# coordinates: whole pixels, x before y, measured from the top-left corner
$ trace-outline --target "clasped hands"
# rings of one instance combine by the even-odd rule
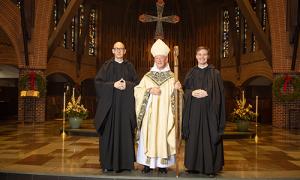
[[[121,79],[120,80],[115,82],[114,85],[115,88],[121,90],[125,90],[126,88],[126,82],[123,78]]]
[[[159,87],[151,87],[153,88],[149,88],[148,90],[150,94],[155,95],[160,95],[161,93],[161,91]],[[176,90],[181,89],[181,83],[178,81],[177,81],[174,86],[174,87]]]
[[[206,91],[202,89],[198,89],[193,91],[192,92],[192,96],[196,98],[202,98],[208,96],[207,91]]]

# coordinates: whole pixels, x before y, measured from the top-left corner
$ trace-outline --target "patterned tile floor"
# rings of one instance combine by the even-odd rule
[[[11,172],[64,175],[83,176],[91,177],[104,175],[99,167],[98,156],[98,138],[94,137],[72,136],[68,136],[64,138],[59,134],[59,130],[62,126],[62,121],[48,121],[44,123],[17,123],[14,121],[0,121],[0,172]],[[285,178],[300,179],[300,131],[289,131],[268,126],[258,126],[258,143],[255,143],[254,139],[244,139],[224,140],[225,160],[224,170],[216,177],[221,178]],[[139,171],[143,168],[139,165],[135,165],[137,171],[120,173],[119,174],[111,173],[115,175],[143,176]],[[182,175],[186,177],[182,161],[183,155],[183,151],[181,151],[181,156],[179,162]],[[234,131],[234,124],[228,122],[226,131]],[[91,121],[86,120],[85,127],[91,127]],[[168,176],[174,176],[174,167],[172,167]],[[157,172],[153,172],[151,176],[157,176]]]

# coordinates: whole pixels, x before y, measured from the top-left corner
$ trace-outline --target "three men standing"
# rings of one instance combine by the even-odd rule
[[[120,42],[115,43],[112,51],[115,57],[105,62],[99,71],[96,77],[95,82],[98,103],[96,115],[96,128],[100,135],[99,141],[100,159],[102,167],[104,171],[114,170],[119,173],[122,170],[131,170],[135,161],[134,144],[134,136],[135,128],[137,127],[136,139],[138,142],[137,159],[137,163],[144,165],[143,173],[148,173],[153,169],[158,167],[160,173],[167,173],[167,168],[175,163],[176,147],[174,113],[175,95],[174,91],[181,88],[180,82],[175,82],[174,74],[171,71],[168,62],[169,47],[161,40],[159,39],[152,45],[151,52],[154,58],[154,64],[150,71],[145,74],[139,84],[136,72],[133,65],[122,57],[126,52],[124,44]],[[204,173],[209,175],[213,175],[220,171],[224,164],[223,144],[222,135],[224,131],[225,119],[224,89],[222,80],[219,72],[207,63],[209,56],[209,49],[205,47],[199,47],[196,51],[196,58],[198,62],[198,66],[192,68],[188,73],[184,82],[185,98],[183,117],[182,135],[186,141],[185,154],[185,165],[189,172]]]

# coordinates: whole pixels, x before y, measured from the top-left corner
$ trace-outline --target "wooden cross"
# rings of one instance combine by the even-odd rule
[[[157,0],[156,4],[157,10],[157,16],[147,15],[148,14],[143,14],[139,16],[139,20],[144,23],[149,22],[157,22],[156,26],[156,30],[155,34],[154,39],[164,39],[164,36],[162,22],[172,23],[174,24],[178,22],[179,22],[180,19],[179,16],[174,15],[162,17],[164,6],[165,4],[163,0]]]

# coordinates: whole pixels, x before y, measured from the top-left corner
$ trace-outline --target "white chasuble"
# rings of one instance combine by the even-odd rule
[[[135,98],[136,102],[137,124],[138,127],[137,138],[138,143],[137,162],[144,165],[150,166],[150,168],[160,167],[162,168],[170,166],[175,163],[175,156],[176,152],[175,137],[174,110],[174,85],[175,83],[174,74],[170,71],[159,72],[149,71],[142,79],[139,85],[137,85],[134,89]],[[149,89],[153,87],[159,87],[161,91],[161,95],[153,95],[149,93]]]

